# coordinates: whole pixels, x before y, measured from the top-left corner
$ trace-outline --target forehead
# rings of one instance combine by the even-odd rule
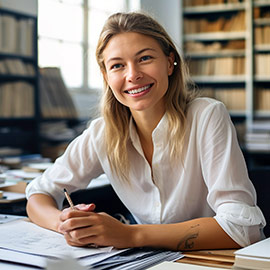
[[[142,34],[133,32],[130,32],[126,33],[122,33],[114,35],[110,40],[106,46],[103,52],[104,59],[108,58],[112,56],[114,57],[118,54],[122,54],[127,52],[136,54],[139,51],[143,49],[148,48],[152,49],[158,52],[162,51],[162,50],[158,42],[153,38],[149,36]]]

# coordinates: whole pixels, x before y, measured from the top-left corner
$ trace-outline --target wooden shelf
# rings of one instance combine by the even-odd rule
[[[241,91],[236,96],[245,102],[245,111],[229,111],[233,117],[239,117],[244,116],[248,125],[252,122],[255,116],[264,118],[270,116],[270,105],[269,111],[256,110],[255,105],[266,96],[265,102],[268,98],[268,92],[264,91],[270,91],[270,75],[257,75],[256,72],[262,72],[259,74],[264,74],[264,69],[258,69],[255,64],[268,60],[262,54],[270,55],[270,44],[255,44],[255,41],[268,42],[266,29],[270,24],[269,12],[270,8],[270,0],[264,0],[257,1],[247,0],[236,3],[225,3],[225,0],[219,4],[210,4],[200,5],[203,2],[194,0],[190,2],[195,6],[184,6],[182,9],[183,32],[182,45],[185,58],[187,63],[190,67],[190,73],[195,75],[191,78],[200,90],[206,90],[205,94],[216,98],[220,98],[225,104],[229,100],[227,92],[232,90]],[[232,68],[237,73],[242,75],[218,75],[206,76],[202,74],[231,74]],[[257,88],[264,90],[260,95],[256,95]],[[269,108],[264,104],[257,108]],[[216,31],[223,28],[230,31]],[[228,62],[224,61],[220,58],[228,58]],[[232,102],[231,107],[238,106]],[[224,92],[218,92],[220,88]],[[258,100],[254,102],[255,96]],[[188,4],[190,1],[184,1]],[[221,69],[216,71],[217,67]],[[253,13],[256,18],[254,20]],[[263,36],[256,36],[259,34]]]
[[[203,33],[185,34],[184,37],[184,41],[213,41],[232,40],[241,40],[246,38],[247,33],[242,31],[239,31],[235,32],[221,32]]]
[[[226,4],[213,4],[196,6],[184,7],[184,15],[195,14],[213,13],[224,12],[230,12],[234,11],[245,10],[245,3],[237,3],[233,4],[230,3]]]

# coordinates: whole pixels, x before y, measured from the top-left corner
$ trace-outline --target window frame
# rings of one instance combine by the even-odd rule
[[[88,29],[89,23],[89,9],[90,9],[88,0],[83,0],[82,6],[83,10],[83,23],[82,27],[83,27],[82,41],[75,44],[80,44],[80,45],[82,49],[82,83],[80,87],[68,87],[68,89],[73,93],[71,94],[82,93],[86,93],[100,91],[100,88],[96,88],[92,87],[89,86],[89,59],[88,52],[90,48],[89,37],[89,33]],[[38,43],[42,38],[45,39],[49,39],[62,43],[75,43],[73,42],[67,41],[60,38],[55,38],[44,36],[43,36],[38,33]],[[123,0],[124,2],[125,8],[127,11],[130,10],[131,3],[130,0]],[[60,0],[56,0],[57,2],[62,3],[64,2]]]

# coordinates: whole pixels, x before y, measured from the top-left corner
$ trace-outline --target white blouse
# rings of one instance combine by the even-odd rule
[[[105,173],[118,196],[134,216],[138,223],[152,224],[175,223],[201,217],[214,217],[219,224],[228,235],[241,246],[245,246],[261,239],[260,231],[266,224],[263,214],[256,205],[256,192],[248,177],[247,170],[243,156],[238,144],[235,130],[227,110],[221,102],[207,98],[197,98],[189,106],[187,116],[188,127],[182,160],[177,163],[170,163],[167,129],[168,123],[166,113],[152,133],[154,150],[152,160],[152,171],[144,155],[136,129],[131,118],[130,125],[130,141],[128,145],[131,167],[129,184],[120,181],[111,171],[106,154],[103,137],[105,124],[103,118],[99,118],[91,122],[90,126],[70,144],[64,154],[56,160],[53,166],[45,171],[42,176],[35,179],[28,185],[26,190],[27,198],[36,193],[50,194],[56,201],[60,209],[64,198],[62,189],[65,188],[70,192],[87,187],[91,180]]]

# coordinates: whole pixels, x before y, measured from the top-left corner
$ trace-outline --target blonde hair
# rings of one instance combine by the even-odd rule
[[[156,40],[159,44],[165,55],[169,56],[171,52],[174,54],[176,64],[173,72],[169,77],[169,82],[168,89],[165,95],[165,107],[169,124],[168,134],[170,134],[170,156],[172,160],[181,155],[186,127],[186,111],[187,105],[194,97],[188,89],[188,74],[187,69],[174,44],[168,34],[160,24],[150,16],[139,12],[133,12],[129,13],[117,13],[110,16],[106,22],[101,32],[96,51],[96,59],[103,74],[106,72],[103,57],[103,52],[111,38],[119,33],[134,32],[146,35]],[[130,165],[128,156],[129,128],[129,122],[131,115],[129,108],[120,103],[114,96],[110,87],[104,78],[104,91],[101,106],[103,115],[105,122],[105,135],[106,149],[110,165],[115,174],[122,179],[129,180],[129,171]]]

